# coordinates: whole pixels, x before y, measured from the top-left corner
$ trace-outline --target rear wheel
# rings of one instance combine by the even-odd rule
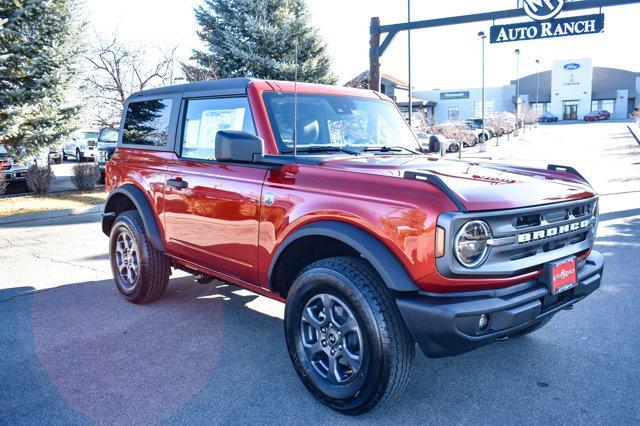
[[[127,211],[118,216],[112,228],[110,238],[110,254],[112,270],[117,288],[124,298],[133,303],[139,304],[150,303],[160,298],[166,289],[170,274],[170,263],[168,257],[153,247],[148,238],[139,213],[134,211]]]
[[[458,144],[456,143],[452,143],[449,147],[448,151],[452,153],[458,152],[460,148]]]
[[[374,269],[364,259],[345,257],[336,257],[315,262],[304,270],[295,280],[288,295],[285,313],[285,332],[289,353],[295,369],[304,384],[315,397],[331,408],[346,414],[362,414],[386,402],[400,393],[408,382],[415,351],[415,344],[403,321],[390,293]]]

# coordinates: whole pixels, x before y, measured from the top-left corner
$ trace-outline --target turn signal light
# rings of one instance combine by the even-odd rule
[[[436,257],[439,258],[444,256],[445,252],[445,231],[443,228],[437,227],[436,232]]]

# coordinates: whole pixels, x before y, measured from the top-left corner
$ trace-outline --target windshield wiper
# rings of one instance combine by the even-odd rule
[[[370,146],[363,149],[364,152],[398,152],[407,151],[414,154],[418,154],[418,152],[405,147],[399,146]]]
[[[297,152],[312,153],[335,152],[341,152],[346,153],[352,155],[361,155],[358,152],[344,148],[340,147],[332,146],[304,146],[302,147],[297,147]],[[281,153],[288,154],[292,154],[294,150],[286,150]]]

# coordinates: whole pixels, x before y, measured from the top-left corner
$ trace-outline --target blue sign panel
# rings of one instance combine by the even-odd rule
[[[490,43],[499,43],[541,39],[601,33],[604,29],[604,14],[595,14],[591,15],[577,16],[555,19],[555,20],[540,22],[525,22],[502,25],[495,25],[491,27],[490,38]]]
[[[440,95],[440,99],[442,100],[455,99],[465,99],[469,98],[469,91],[459,91],[457,92],[441,92]]]

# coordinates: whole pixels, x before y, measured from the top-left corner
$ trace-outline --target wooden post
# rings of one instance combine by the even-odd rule
[[[381,86],[380,61],[379,49],[380,45],[380,34],[379,30],[380,22],[380,17],[371,17],[370,38],[370,51],[369,88],[372,90],[380,92]]]

